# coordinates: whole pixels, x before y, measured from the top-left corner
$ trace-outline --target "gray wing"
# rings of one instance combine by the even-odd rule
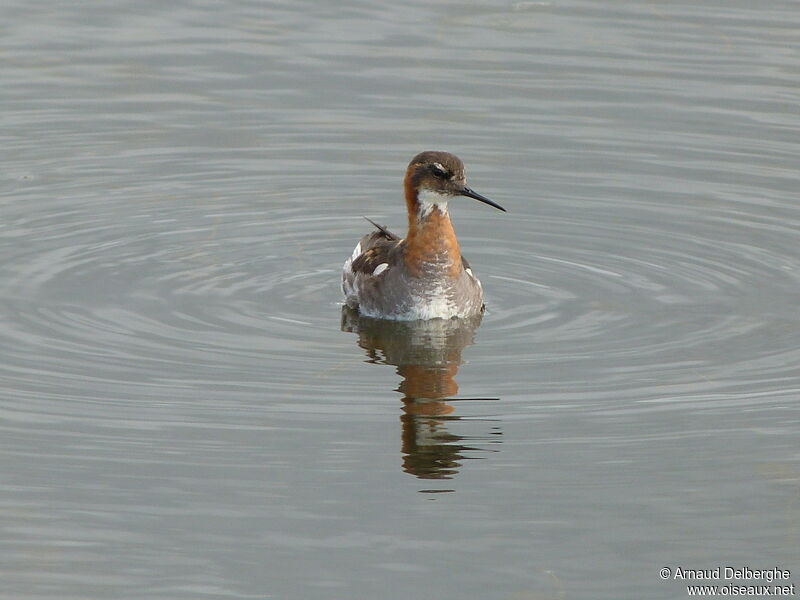
[[[355,307],[358,303],[358,288],[359,282],[364,283],[365,278],[372,277],[375,270],[378,266],[389,261],[389,254],[402,242],[401,238],[384,227],[379,225],[367,219],[377,230],[365,235],[357,245],[352,254],[344,263],[342,275],[342,289],[348,305]]]

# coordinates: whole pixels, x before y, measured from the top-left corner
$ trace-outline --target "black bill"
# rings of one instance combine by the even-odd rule
[[[508,212],[503,207],[468,187],[464,187],[459,194],[465,196],[475,199],[491,206],[504,212]]]

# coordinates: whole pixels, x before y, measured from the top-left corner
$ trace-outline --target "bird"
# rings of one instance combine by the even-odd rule
[[[503,207],[467,186],[463,161],[453,154],[441,151],[423,151],[410,160],[404,179],[404,191],[408,214],[408,231],[404,239],[369,219],[375,230],[362,237],[344,263],[342,273],[342,288],[346,305],[366,317],[404,321],[461,318],[467,318],[484,313],[482,285],[463,256],[448,211],[448,203],[459,197],[469,197],[505,212]]]

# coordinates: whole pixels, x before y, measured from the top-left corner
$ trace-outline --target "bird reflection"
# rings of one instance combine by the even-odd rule
[[[458,420],[453,402],[469,400],[498,400],[494,398],[471,399],[453,398],[459,390],[455,377],[462,362],[462,350],[474,342],[475,331],[481,322],[481,314],[466,320],[458,319],[403,322],[374,319],[362,316],[345,306],[342,311],[342,330],[358,334],[358,343],[372,363],[394,365],[402,380],[396,391],[403,393],[402,438],[403,470],[422,479],[450,479],[458,473],[466,451],[487,451],[487,449],[465,445],[465,436],[455,435],[447,430],[448,421]],[[499,435],[498,431],[492,429],[491,434]]]

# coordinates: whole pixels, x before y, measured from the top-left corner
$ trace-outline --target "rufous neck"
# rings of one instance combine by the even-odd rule
[[[446,198],[432,193],[418,193],[407,179],[405,185],[405,193],[408,212],[409,226],[406,238],[406,264],[412,274],[419,275],[424,271],[445,273],[453,277],[460,275],[462,267],[460,248],[447,209]]]

